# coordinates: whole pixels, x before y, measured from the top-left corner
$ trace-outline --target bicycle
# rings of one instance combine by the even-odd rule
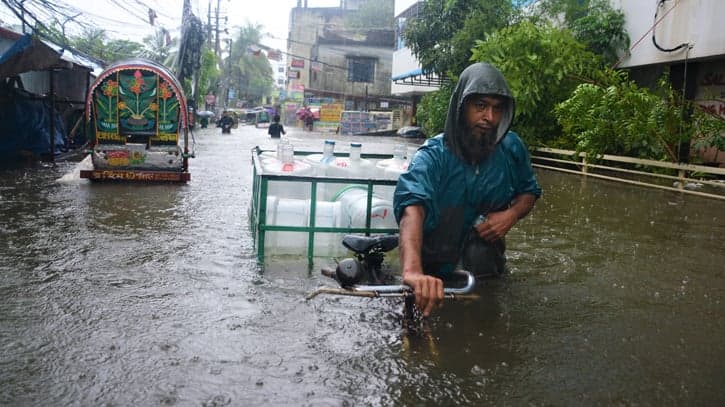
[[[386,253],[392,250],[398,246],[398,235],[361,236],[357,235],[345,235],[342,241],[343,246],[353,252],[354,257],[344,259],[338,262],[334,270],[328,267],[321,267],[321,274],[336,280],[341,287],[320,287],[308,295],[305,299],[309,300],[321,294],[327,294],[366,297],[402,297],[406,299],[406,309],[413,304],[413,290],[405,284],[387,284],[395,279],[392,275],[384,271],[382,265]],[[448,299],[476,299],[477,295],[471,294],[475,286],[475,278],[470,272],[463,270],[457,270],[453,272],[465,280],[464,287],[444,287],[444,297]]]

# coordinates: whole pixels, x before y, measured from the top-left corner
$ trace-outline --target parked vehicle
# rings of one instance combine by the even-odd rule
[[[425,134],[421,127],[415,126],[406,126],[401,128],[396,132],[400,137],[407,138],[425,138]]]
[[[85,113],[91,137],[91,151],[88,158],[93,169],[81,171],[80,177],[97,181],[185,182],[191,178],[188,169],[189,147],[189,135],[190,129],[187,102],[180,84],[172,73],[167,68],[152,61],[143,59],[129,59],[112,64],[101,73],[89,89],[85,103]]]

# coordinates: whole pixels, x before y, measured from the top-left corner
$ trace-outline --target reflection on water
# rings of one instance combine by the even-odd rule
[[[2,405],[549,405],[719,405],[725,401],[722,388],[725,324],[724,203],[546,171],[538,172],[545,193],[534,211],[507,237],[510,276],[481,285],[479,302],[449,303],[416,333],[402,330],[402,304],[399,300],[320,296],[307,303],[303,297],[321,284],[332,283],[316,270],[334,260],[317,258],[311,273],[303,257],[272,258],[263,269],[256,264],[247,211],[251,197],[251,147],[275,148],[262,129],[243,127],[222,138],[216,128],[197,133],[197,158],[191,161],[192,181],[186,185],[101,185],[60,177],[73,171],[73,163],[0,171],[0,381]],[[389,153],[395,140],[362,137],[363,153]],[[321,149],[323,137],[291,132],[292,143],[301,150]]]

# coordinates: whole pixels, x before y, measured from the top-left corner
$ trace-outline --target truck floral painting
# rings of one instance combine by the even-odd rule
[[[101,132],[119,133],[130,135],[140,133],[150,134],[167,133],[176,133],[178,129],[179,101],[168,82],[153,72],[136,69],[119,71],[114,75],[110,75],[96,89],[95,105],[97,130]]]

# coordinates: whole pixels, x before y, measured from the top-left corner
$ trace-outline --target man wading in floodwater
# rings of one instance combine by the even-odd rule
[[[443,300],[443,279],[449,276],[458,264],[479,278],[497,276],[505,271],[505,235],[519,220],[528,214],[541,194],[541,189],[534,174],[527,149],[516,133],[509,131],[514,115],[514,100],[502,73],[490,64],[475,63],[463,71],[450,100],[444,133],[427,140],[418,150],[405,173],[399,178],[394,197],[394,208],[400,231],[400,256],[403,281],[413,289],[416,307],[426,316],[441,305]]]

